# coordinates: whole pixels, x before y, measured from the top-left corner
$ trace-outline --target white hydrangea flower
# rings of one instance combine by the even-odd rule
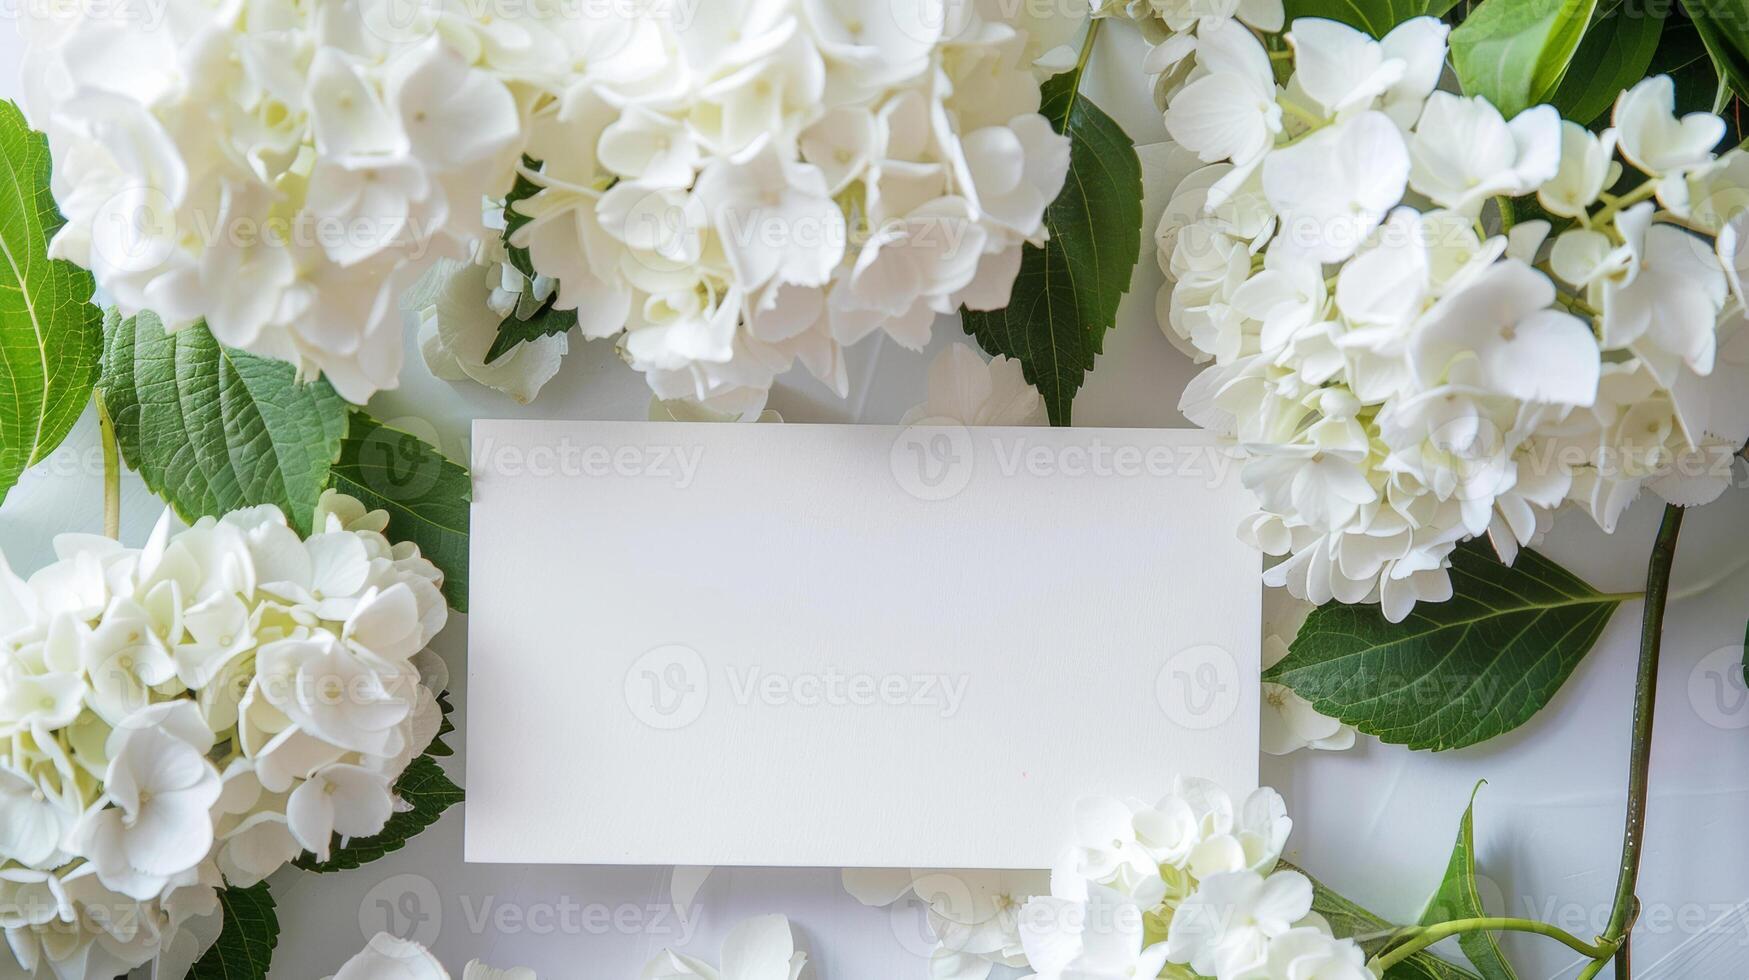
[[[1309,701],[1285,685],[1264,680],[1262,687],[1261,748],[1270,755],[1286,755],[1301,749],[1341,751],[1352,748],[1357,738],[1356,730],[1338,719],[1318,713]],[[1265,595],[1265,624],[1262,648],[1262,665],[1265,672],[1288,656],[1292,642],[1314,607],[1311,603],[1285,596],[1280,590],[1272,590]]]
[[[1266,876],[1253,871],[1222,872],[1201,880],[1197,891],[1178,906],[1172,918],[1167,943],[1171,961],[1189,965],[1201,975],[1219,977],[1241,976],[1267,967],[1273,942],[1299,927],[1311,913],[1313,891],[1310,881],[1297,871],[1283,870]]]
[[[530,220],[511,240],[528,250],[539,279],[556,282],[555,309],[577,311],[585,338],[615,338],[621,354],[663,400],[692,400],[714,411],[756,416],[775,378],[798,362],[840,395],[849,385],[842,348],[878,330],[914,350],[926,344],[935,318],[961,308],[994,309],[1006,304],[1024,245],[1044,240],[1043,213],[1068,173],[1068,144],[1039,113],[1038,66],[1061,58],[1063,42],[1085,19],[1078,14],[999,16],[980,5],[929,0],[899,12],[872,9],[865,0],[764,0],[685,13],[664,4],[639,9],[633,24],[648,40],[634,61],[596,66],[532,105],[527,155],[544,163],[523,173],[540,191],[513,206]],[[455,370],[478,376],[463,356]]]
[[[378,833],[396,807],[392,783],[437,733],[442,715],[435,699],[448,677],[423,650],[446,620],[441,573],[410,544],[392,544],[382,535],[388,516],[330,491],[312,515],[318,532],[302,539],[275,507],[248,508],[176,531],[167,512],[141,549],[88,535],[61,535],[55,543],[59,561],[22,580],[0,559],[0,706],[16,727],[0,747],[0,890],[13,895],[21,914],[0,916],[13,956],[25,972],[70,977],[117,976],[157,957],[164,968],[192,963],[217,934],[218,886],[251,886],[306,850],[325,857],[336,835],[359,837]]]
[[[744,920],[731,929],[724,941],[719,967],[713,967],[694,958],[665,949],[646,964],[640,976],[641,980],[682,980],[687,977],[702,980],[797,980],[806,964],[806,954],[796,949],[788,920],[783,915],[764,915]]]
[[[905,413],[900,424],[909,425],[931,420],[967,426],[1035,426],[1048,424],[1046,410],[1037,389],[1025,380],[1020,362],[999,355],[986,362],[983,356],[968,345],[955,343],[943,350],[930,365],[928,372],[928,400]]]
[[[449,12],[440,32],[434,22],[403,23],[384,3],[368,2],[341,12],[273,0],[244,17],[198,0],[176,0],[157,30],[143,31],[98,14],[26,16],[33,68],[56,81],[33,89],[27,108],[55,156],[54,193],[68,221],[51,244],[52,253],[87,267],[125,315],[151,308],[173,331],[203,320],[220,342],[293,362],[307,375],[322,374],[355,403],[396,384],[403,354],[397,297],[439,256],[463,257],[481,228],[477,201],[505,193],[525,137],[519,103],[532,96],[534,83],[487,23]]]
[[[1172,793],[1152,807],[1134,801],[1090,800],[1078,805],[1074,840],[1051,877],[1051,892],[1028,900],[1019,917],[1019,940],[1028,965],[1042,978],[1120,978],[1194,973],[1219,980],[1363,980],[1371,976],[1362,951],[1352,938],[1334,938],[1328,922],[1311,910],[1313,891],[1310,880],[1296,870],[1276,868],[1291,826],[1280,797],[1267,787],[1254,792],[1236,814],[1231,798],[1217,785],[1200,779],[1177,779]],[[873,872],[858,882],[863,889],[891,892],[892,887]]]
[[[1049,876],[1038,872],[1002,871],[938,871],[918,869],[843,869],[844,889],[866,905],[885,908],[913,894],[926,905],[928,922],[936,944],[930,959],[931,976],[947,980],[984,980],[994,966],[1022,967],[1027,965],[1022,941],[1020,911],[1032,898],[1050,893]]]
[[[1098,885],[1089,885],[1087,898],[1079,903],[1051,896],[1034,899],[1026,908],[1020,937],[1029,963],[1040,980],[1074,980],[1085,977],[1157,977],[1168,961],[1168,942],[1147,943],[1144,917],[1147,910],[1133,899],[1116,890]]]
[[[1164,330],[1206,368],[1187,388],[1179,406],[1193,422],[1233,439],[1247,456],[1241,475],[1261,507],[1241,528],[1241,538],[1279,558],[1264,580],[1310,602],[1378,602],[1386,618],[1400,622],[1418,602],[1450,598],[1449,560],[1459,543],[1484,535],[1507,563],[1546,530],[1554,509],[1571,500],[1607,529],[1644,488],[1685,506],[1716,498],[1728,482],[1733,449],[1749,437],[1748,364],[1722,347],[1741,333],[1749,153],[1715,153],[1723,121],[1703,113],[1677,119],[1668,78],[1644,80],[1618,99],[1613,127],[1595,135],[1536,105],[1509,120],[1485,100],[1434,91],[1448,33],[1434,18],[1410,19],[1380,42],[1333,21],[1295,20],[1284,37],[1293,68],[1281,86],[1253,32],[1219,16],[1161,44],[1195,50],[1194,65],[1153,66],[1174,74],[1164,109],[1168,132],[1209,165],[1181,181],[1155,234],[1167,285],[1157,306]],[[1281,750],[1348,737],[1336,723],[1280,696]],[[1551,240],[1551,223],[1525,220],[1497,232],[1494,201],[1532,197],[1572,224]],[[1616,153],[1648,180],[1620,196],[1610,193],[1624,170]]]

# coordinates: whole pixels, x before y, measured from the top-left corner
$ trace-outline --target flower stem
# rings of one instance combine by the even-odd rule
[[[1104,21],[1104,18],[1093,18],[1089,23],[1087,33],[1084,39],[1074,71],[1076,75],[1076,90],[1078,91],[1081,76],[1084,72],[1092,53],[1097,36]]]
[[[1613,199],[1605,195],[1606,206],[1589,219],[1594,223],[1607,221],[1617,213],[1653,197],[1658,189],[1655,181],[1647,180],[1628,194]]]
[[[120,463],[114,426],[100,393],[94,399],[99,426],[104,469],[104,534],[113,539],[119,539],[120,525]]]
[[[1614,944],[1609,942],[1588,943],[1557,927],[1540,921],[1518,918],[1483,917],[1450,921],[1423,927],[1410,927],[1398,931],[1395,935],[1408,941],[1374,958],[1372,965],[1380,974],[1417,952],[1446,938],[1466,932],[1479,931],[1512,931],[1532,933],[1552,938],[1577,951],[1596,960],[1606,959],[1614,952]]]
[[[1616,944],[1617,980],[1630,980],[1630,943],[1632,920],[1638,905],[1635,892],[1642,851],[1656,691],[1664,615],[1669,593],[1669,582],[1684,510],[1668,504],[1649,560],[1632,725],[1627,806],[1622,855],[1615,898],[1604,941]],[[1601,970],[1605,958],[1599,958],[1579,975],[1587,979]]]

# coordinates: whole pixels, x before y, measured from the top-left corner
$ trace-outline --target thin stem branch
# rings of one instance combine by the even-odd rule
[[[104,471],[104,534],[113,539],[119,539],[120,527],[120,463],[114,426],[100,393],[94,399],[100,432]]]
[[[1090,21],[1079,55],[1074,71],[1077,77],[1075,81],[1077,92],[1080,82],[1080,77],[1084,72],[1092,53],[1097,36],[1105,18],[1095,18]]]
[[[1466,932],[1481,931],[1513,931],[1537,934],[1551,938],[1595,960],[1606,960],[1614,951],[1614,944],[1608,942],[1588,943],[1557,927],[1540,921],[1519,918],[1482,917],[1450,921],[1423,927],[1410,927],[1396,933],[1409,941],[1375,957],[1372,965],[1381,973],[1417,952],[1446,938]]]
[[[1642,852],[1657,681],[1664,615],[1669,593],[1669,582],[1684,510],[1668,504],[1648,564],[1646,593],[1632,723],[1627,805],[1622,854],[1616,894],[1604,940],[1616,944],[1617,980],[1629,980],[1630,974],[1630,927],[1636,904],[1635,892]],[[1601,959],[1580,976],[1592,976],[1602,968]]]

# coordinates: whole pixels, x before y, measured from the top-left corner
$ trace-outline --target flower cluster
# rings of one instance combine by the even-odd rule
[[[980,13],[980,6],[933,0],[897,6],[860,0],[738,0],[700,5],[660,5],[622,24],[560,93],[533,110],[524,175],[541,189],[511,206],[529,221],[512,231],[510,245],[528,250],[534,270],[557,283],[554,309],[575,312],[585,338],[616,337],[622,355],[663,399],[692,399],[716,410],[750,413],[762,406],[774,378],[798,361],[841,395],[848,389],[842,348],[880,329],[907,348],[922,347],[938,314],[1006,305],[1024,244],[1044,240],[1043,212],[1065,180],[1070,147],[1042,115],[1034,62],[1055,36]]]
[[[56,538],[57,562],[22,580],[0,562],[0,923],[22,970],[69,978],[114,976],[174,949],[217,912],[217,885],[251,886],[306,850],[325,861],[335,838],[380,833],[396,806],[391,786],[440,729],[443,664],[424,647],[446,622],[440,572],[412,546],[385,539],[386,515],[330,491],[315,511],[315,534],[302,539],[276,507],[255,507],[173,532],[168,513],[140,550],[98,536],[67,534]]]
[[[22,18],[28,41],[26,110],[48,135],[55,164],[52,189],[67,222],[52,242],[52,254],[87,267],[125,316],[150,308],[173,330],[203,320],[221,342],[292,362],[307,374],[323,373],[355,403],[397,382],[404,344],[397,298],[438,255],[464,258],[481,229],[481,198],[507,192],[525,135],[520,108],[540,76],[534,66],[565,64],[551,32],[524,25],[475,20],[434,3],[410,12],[389,0],[312,5],[281,0],[247,5],[171,0],[156,24],[59,8]]]
[[[1324,980],[1373,980],[1362,951],[1353,940],[1333,938],[1328,923],[1312,910],[1312,882],[1298,871],[1276,867],[1292,825],[1279,794],[1262,788],[1237,805],[1218,785],[1199,779],[1178,779],[1171,792],[1152,806],[1137,800],[1093,799],[1077,806],[1075,839],[1051,873],[1051,894],[1031,899],[1019,915],[1020,939],[1028,962],[1041,980],[1089,976],[1187,976],[1185,969],[1216,980],[1294,980],[1314,976]]]
[[[1181,183],[1156,233],[1167,283],[1158,303],[1164,329],[1189,355],[1213,363],[1188,386],[1180,406],[1195,423],[1231,436],[1248,456],[1242,476],[1261,504],[1240,534],[1270,554],[1286,556],[1265,579],[1311,601],[1380,602],[1388,619],[1401,621],[1417,601],[1450,597],[1449,556],[1459,542],[1485,534],[1508,563],[1546,527],[1553,508],[1573,500],[1607,531],[1643,488],[1684,506],[1710,501],[1728,484],[1732,456],[1749,436],[1749,344],[1741,284],[1749,153],[1715,154],[1725,123],[1706,113],[1677,118],[1670,78],[1649,78],[1619,97],[1611,129],[1595,135],[1540,105],[1507,120],[1489,101],[1435,91],[1446,56],[1447,27],[1431,17],[1408,20],[1379,41],[1337,22],[1305,18],[1292,23],[1279,59],[1239,20],[1205,17],[1161,46],[1190,43],[1196,60],[1171,90],[1164,121],[1172,140],[1207,164]],[[1533,196],[1555,220],[1514,221],[1517,200]],[[1645,179],[1625,181],[1616,153]]]

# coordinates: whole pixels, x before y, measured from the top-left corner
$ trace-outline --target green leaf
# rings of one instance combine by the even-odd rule
[[[1484,783],[1478,782],[1459,824],[1457,838],[1443,879],[1421,918],[1421,925],[1434,925],[1445,922],[1486,916],[1476,884],[1473,814],[1475,795]],[[1504,957],[1493,935],[1487,932],[1473,931],[1460,934],[1457,941],[1464,954],[1486,980],[1517,980],[1516,974]]]
[[[460,612],[467,611],[469,505],[471,498],[471,481],[467,470],[415,435],[384,425],[361,409],[351,409],[349,430],[331,470],[331,488],[361,500],[368,508],[386,510],[390,517],[386,533],[391,540],[411,542],[444,573],[443,592],[451,607]]]
[[[250,888],[226,887],[218,893],[223,916],[222,930],[217,940],[194,965],[187,975],[187,980],[264,980],[278,939],[279,928],[274,901],[264,880]]]
[[[1452,60],[1465,95],[1487,97],[1508,119],[1530,107],[1548,100],[1562,80],[1590,22],[1597,0],[1485,0],[1453,31],[1450,40]]]
[[[440,729],[425,754],[434,758],[447,757],[454,755],[454,750],[444,742],[445,737],[456,730],[450,718],[453,706],[449,699],[449,693],[445,691],[437,696],[437,701],[441,711]]]
[[[1312,910],[1327,919],[1334,935],[1340,938],[1354,938],[1370,955],[1397,926],[1338,894],[1303,869],[1282,861],[1280,867],[1298,871],[1310,880],[1314,890]],[[1384,980],[1477,980],[1474,973],[1422,950],[1388,970]]]
[[[557,296],[556,290],[554,296],[548,298],[538,311],[526,319],[519,318],[514,312],[500,323],[497,334],[484,359],[484,363],[491,364],[522,343],[548,336],[566,333],[579,322],[576,310],[560,310],[554,306]]]
[[[1072,401],[1102,348],[1104,335],[1114,324],[1118,306],[1140,254],[1141,208],[1141,170],[1132,139],[1100,109],[1078,94],[1079,69],[1053,77],[1043,85],[1041,112],[1071,140],[1071,161],[1064,189],[1044,214],[1050,238],[1043,248],[1026,245],[1008,306],[994,312],[963,311],[964,328],[987,353],[1019,359],[1025,378],[1040,390],[1053,425],[1070,425]]]
[[[1624,596],[1600,594],[1583,581],[1532,550],[1521,551],[1514,566],[1502,565],[1485,545],[1472,540],[1456,549],[1450,573],[1455,595],[1446,602],[1419,602],[1401,624],[1387,621],[1377,605],[1325,604],[1310,615],[1283,660],[1264,674],[1266,679],[1287,685],[1314,703],[1316,709],[1387,741],[1419,749],[1444,750],[1478,743],[1520,726],[1548,702],[1591,648]]]
[[[501,322],[496,336],[484,359],[487,364],[493,363],[523,342],[566,332],[578,322],[576,310],[560,310],[553,308],[556,296],[547,300],[538,310],[527,316],[514,312]],[[516,204],[533,196],[543,188],[522,171],[538,171],[543,164],[525,155],[504,206],[505,226],[502,237],[511,265],[531,280],[536,275],[529,249],[512,244],[511,238],[533,219],[517,209]]]
[[[1407,20],[1422,16],[1441,17],[1457,4],[1459,0],[1286,0],[1284,6],[1288,25],[1299,17],[1319,17],[1338,21],[1365,31],[1377,38],[1383,38],[1391,29]]]
[[[354,869],[400,849],[411,839],[437,820],[445,810],[463,799],[463,790],[454,785],[434,757],[453,753],[442,741],[443,734],[454,729],[448,726],[449,704],[446,697],[439,697],[439,704],[443,709],[445,727],[424,754],[414,759],[396,783],[395,794],[410,808],[392,815],[382,832],[370,838],[346,841],[336,834],[328,862],[318,862],[311,853],[306,852],[294,861],[299,868],[320,873]]]
[[[1662,4],[1646,5],[1628,0],[1603,0],[1590,27],[1573,58],[1573,63],[1585,69],[1569,72],[1554,92],[1551,101],[1566,118],[1587,126],[1597,122],[1610,112],[1619,93],[1646,77],[1662,38],[1669,8]]]
[[[541,185],[530,179],[523,171],[537,172],[541,169],[542,163],[524,154],[522,158],[522,169],[517,172],[512,188],[505,200],[504,207],[505,227],[501,236],[512,265],[525,276],[532,279],[535,274],[529,249],[511,244],[512,237],[533,219],[519,210],[515,204],[534,196],[542,189]]]
[[[83,411],[98,376],[102,348],[101,311],[89,303],[94,288],[91,274],[67,262],[48,259],[48,243],[62,223],[50,191],[51,165],[46,137],[30,130],[20,110],[11,102],[0,101],[0,500],[4,498],[26,468],[41,461],[60,444]]]
[[[1738,97],[1749,97],[1749,0],[1683,0],[1683,4],[1716,68],[1727,80]]]
[[[1698,28],[1686,11],[1678,7],[1668,16],[1662,37],[1647,72],[1648,76],[1669,75],[1675,83],[1677,115],[1699,111],[1711,111],[1717,97],[1720,77]],[[1740,139],[1735,112],[1728,111],[1723,115],[1727,125],[1727,134],[1721,145],[1736,145]]]
[[[299,382],[293,365],[220,346],[203,324],[167,334],[158,318],[147,311],[123,321],[113,311],[107,319],[101,395],[113,420],[121,454],[152,491],[164,499],[187,521],[253,505],[276,504],[299,530],[308,534],[315,508],[347,431],[347,405],[326,381]]]

